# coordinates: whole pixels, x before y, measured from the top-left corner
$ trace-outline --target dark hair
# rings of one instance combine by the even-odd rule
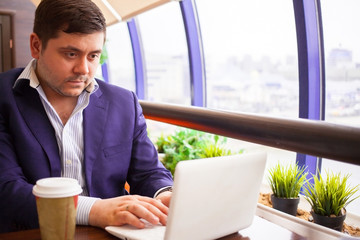
[[[33,30],[41,40],[43,44],[43,48],[45,48],[49,39],[57,37],[60,30],[66,33],[71,33],[90,34],[96,32],[103,31],[106,35],[106,24],[105,19],[100,9],[90,0],[42,0],[36,9]]]

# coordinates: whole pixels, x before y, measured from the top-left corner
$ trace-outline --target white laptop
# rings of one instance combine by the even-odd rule
[[[109,226],[105,228],[111,234],[121,239],[132,240],[156,240],[213,239],[219,238],[234,233],[251,225],[255,214],[261,182],[262,183],[266,161],[266,153],[248,153],[244,154],[193,160],[182,161],[178,163],[175,170],[173,192],[168,215],[167,226],[153,225],[147,222],[147,227],[143,229],[138,229],[129,225],[117,226]]]

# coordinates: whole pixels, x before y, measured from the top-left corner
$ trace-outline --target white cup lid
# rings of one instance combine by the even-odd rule
[[[69,178],[55,177],[49,177],[51,178],[46,178],[38,180],[33,188],[33,194],[36,196],[46,198],[59,198],[73,196],[80,194],[82,192],[82,188],[81,187],[76,179]]]

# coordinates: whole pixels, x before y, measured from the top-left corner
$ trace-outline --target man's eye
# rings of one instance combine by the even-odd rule
[[[99,54],[93,54],[89,56],[91,57],[90,58],[94,59],[99,57]]]
[[[68,52],[64,54],[67,55],[65,56],[72,58],[76,56],[76,53],[72,52]]]
[[[91,54],[90,56],[89,54],[89,59],[90,61],[94,61],[100,57],[100,54]]]

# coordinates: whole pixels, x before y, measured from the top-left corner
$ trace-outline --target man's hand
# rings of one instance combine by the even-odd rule
[[[151,223],[155,225],[161,223],[162,225],[166,225],[168,211],[168,207],[161,201],[152,198],[135,195],[128,196],[123,196],[114,198],[99,200],[95,202],[91,209],[89,219],[89,225],[96,226],[104,228],[107,226],[118,226],[126,224],[130,224],[138,228],[144,228],[145,224],[140,220],[140,218],[144,219]]]
[[[160,193],[157,197],[156,195],[156,199],[161,201],[162,203],[168,207],[169,207],[172,194],[172,192],[168,191],[167,191]]]

